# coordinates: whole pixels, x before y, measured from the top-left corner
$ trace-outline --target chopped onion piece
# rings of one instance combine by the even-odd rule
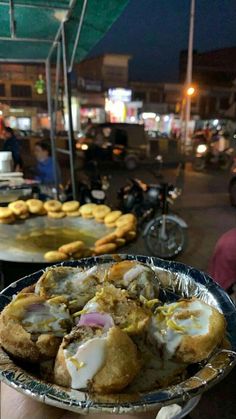
[[[114,326],[114,322],[113,319],[110,314],[105,313],[93,312],[92,313],[82,314],[78,323],[76,324],[79,326],[83,326],[98,327],[102,328],[106,331],[110,329],[110,328]]]

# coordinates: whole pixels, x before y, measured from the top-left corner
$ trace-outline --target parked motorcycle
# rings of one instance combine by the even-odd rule
[[[164,259],[170,259],[176,257],[185,247],[187,239],[187,225],[184,220],[175,214],[169,212],[169,207],[181,193],[180,186],[183,186],[184,172],[184,164],[179,164],[176,182],[176,186],[163,181],[153,185],[148,185],[138,179],[130,179],[130,183],[119,190],[118,197],[120,204],[120,208],[125,212],[133,212],[137,217],[139,226],[143,231],[143,237],[148,251],[154,256],[160,257]],[[158,177],[160,180],[160,173]]]
[[[91,203],[100,204],[104,204],[106,200],[106,191],[110,185],[109,176],[101,176],[97,168],[96,164],[94,164],[93,172],[84,177],[83,179],[79,180],[77,185],[78,191],[78,199],[81,204]],[[70,183],[65,189],[66,201],[72,199],[72,191]]]
[[[195,156],[193,162],[193,168],[197,171],[202,171],[209,167],[213,167],[218,168],[222,170],[226,170],[230,168],[233,160],[233,154],[234,150],[229,147],[217,153],[213,153],[213,145],[209,144],[201,143],[196,148]]]

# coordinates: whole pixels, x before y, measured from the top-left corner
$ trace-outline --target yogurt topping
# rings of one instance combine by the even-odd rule
[[[50,304],[47,302],[45,303],[32,306],[31,310],[25,312],[24,317],[22,321],[22,325],[27,332],[32,333],[42,333],[53,332],[62,337],[66,330],[66,326],[71,322],[70,315],[65,305],[61,304],[56,306],[54,304]]]
[[[180,344],[184,336],[188,335],[189,336],[204,335],[208,333],[209,329],[209,320],[212,313],[211,307],[199,301],[193,301],[186,305],[181,302],[178,303],[166,304],[160,308],[158,313],[152,320],[150,328],[150,332],[159,345],[164,346],[166,358],[171,358]]]
[[[89,340],[80,346],[75,354],[71,356],[71,352],[67,349],[64,350],[64,353],[67,369],[71,377],[71,387],[74,389],[82,389],[87,387],[88,381],[93,379],[96,374],[102,367],[105,361],[106,355],[106,351],[107,337],[100,337],[98,338],[94,338]]]
[[[130,269],[125,273],[123,277],[124,283],[124,285],[128,286],[130,282],[132,282],[138,275],[148,271],[146,267],[140,264],[136,264],[135,266]]]

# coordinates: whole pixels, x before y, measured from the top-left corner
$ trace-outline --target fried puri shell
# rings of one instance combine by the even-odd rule
[[[95,247],[94,251],[95,255],[99,255],[109,253],[113,253],[117,248],[117,247],[116,243],[106,243],[106,244],[98,246]]]
[[[44,203],[44,207],[47,212],[54,212],[61,211],[62,205],[60,201],[56,200],[49,200]]]
[[[68,259],[68,255],[60,251],[49,251],[44,254],[44,259],[48,262],[58,262],[63,261],[67,259]]]
[[[11,211],[16,215],[19,216],[28,212],[28,208],[25,201],[21,200],[16,200],[18,201],[11,202],[8,206]]]
[[[40,334],[36,339],[32,339],[32,334],[26,331],[21,324],[21,321],[25,308],[30,305],[44,302],[44,299],[34,294],[24,294],[22,293],[20,298],[18,297],[17,301],[13,300],[10,304],[5,307],[0,317],[0,342],[2,347],[9,353],[18,358],[24,359],[30,362],[36,362],[46,360],[56,356],[56,354],[62,338],[57,337],[52,334]]]
[[[109,393],[119,391],[126,387],[134,378],[140,370],[140,364],[138,356],[138,352],[136,346],[127,334],[117,327],[115,327],[110,329],[108,334],[107,351],[106,361],[103,367],[95,376],[92,383],[92,389],[99,393]]]
[[[83,241],[74,241],[61,246],[58,250],[63,253],[68,254],[73,254],[83,249],[85,246]]]
[[[63,203],[62,207],[62,211],[67,212],[65,213],[70,212],[74,212],[78,210],[80,205],[79,201],[69,201],[64,203]]]
[[[109,393],[122,390],[124,388],[130,383],[140,370],[140,363],[136,346],[127,334],[117,327],[112,327],[108,332],[106,348],[106,356],[105,361],[102,367],[95,375],[89,384],[90,390],[100,393]],[[80,334],[80,328],[68,335],[64,338],[57,355],[55,363],[54,375],[54,379],[57,384],[67,387],[71,387],[71,377],[67,369],[64,353],[68,343],[70,343],[74,340],[82,340],[83,344],[86,341],[84,337],[87,328],[88,333],[87,340],[97,336],[94,329],[93,335],[91,337],[91,328],[88,328],[83,327]]]
[[[203,335],[201,334],[193,336],[187,335],[184,336],[179,347],[176,352],[175,357],[178,360],[185,363],[196,363],[208,358],[212,352],[223,340],[225,335],[226,325],[225,319],[222,313],[213,307],[211,307],[212,313],[209,320],[209,328],[208,333]]]
[[[30,213],[35,214],[40,214],[42,211],[44,207],[42,201],[38,199],[30,199],[26,201],[27,206]]]

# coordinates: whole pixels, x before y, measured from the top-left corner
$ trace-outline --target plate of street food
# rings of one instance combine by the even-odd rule
[[[107,412],[120,414],[158,409],[166,405],[176,403],[182,406],[188,400],[202,393],[222,379],[236,363],[236,308],[225,292],[204,273],[180,263],[164,261],[153,257],[125,255],[98,256],[57,264],[23,278],[12,284],[0,293],[0,379],[17,390],[42,402],[84,414]]]
[[[38,199],[30,199],[26,201],[20,200],[12,202],[6,207],[0,207],[0,250],[2,259],[26,262],[37,262],[52,263],[98,255],[113,253],[130,242],[137,238],[137,220],[134,214],[128,213],[124,214],[118,210],[112,210],[108,205],[97,205],[92,203],[80,205],[79,201],[70,201],[63,203],[57,200],[49,200],[45,202]]]

